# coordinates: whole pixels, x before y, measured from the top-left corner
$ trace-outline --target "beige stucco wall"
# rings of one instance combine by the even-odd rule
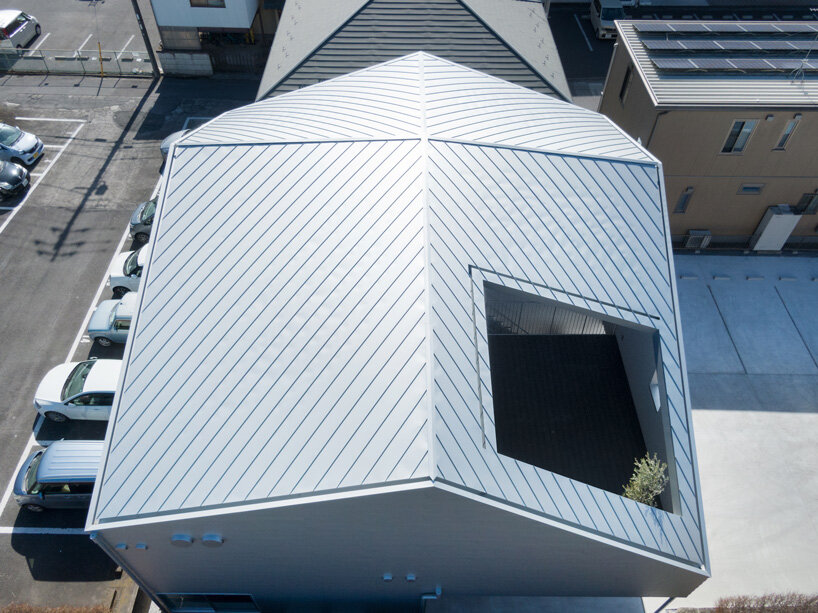
[[[709,229],[714,236],[745,237],[753,233],[767,208],[776,204],[797,204],[803,194],[818,189],[818,157],[814,148],[818,139],[818,110],[780,109],[656,109],[642,81],[636,72],[623,104],[618,98],[627,66],[632,63],[624,47],[617,45],[600,105],[600,111],[612,119],[634,138],[638,138],[663,163],[671,230],[673,236],[681,236],[691,229]],[[739,154],[722,154],[721,150],[734,120],[753,119],[759,121],[743,152]],[[794,236],[817,236],[818,215],[804,215],[793,233]],[[799,112],[803,117],[783,150],[774,149],[788,123]],[[693,187],[694,191],[684,215],[672,213],[680,196],[687,187]],[[759,195],[738,194],[742,183],[765,184]]]

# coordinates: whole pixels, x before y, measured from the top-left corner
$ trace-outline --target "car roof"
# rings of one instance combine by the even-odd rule
[[[11,23],[22,11],[14,9],[6,9],[4,10],[0,10],[0,27],[5,27]]]
[[[90,370],[85,381],[83,392],[92,392],[97,391],[101,392],[108,391],[108,392],[115,391],[117,385],[122,364],[122,360],[105,359],[95,360],[94,365]]]
[[[69,481],[78,481],[91,482],[95,481],[103,450],[104,441],[64,440],[53,442],[44,452],[37,471],[37,481],[44,483]]]
[[[137,306],[138,298],[138,292],[127,292],[120,300],[117,310],[116,318],[132,318]]]

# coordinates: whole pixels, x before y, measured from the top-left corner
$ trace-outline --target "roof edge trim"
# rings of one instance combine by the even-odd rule
[[[419,478],[392,482],[387,485],[359,486],[338,490],[281,497],[254,502],[240,502],[185,510],[154,513],[136,516],[124,516],[110,520],[89,517],[85,527],[85,532],[100,531],[116,528],[185,520],[278,508],[347,499],[363,496],[368,496],[428,488],[434,485],[432,477],[428,475]]]

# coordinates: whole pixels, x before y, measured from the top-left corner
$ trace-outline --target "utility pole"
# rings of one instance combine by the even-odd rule
[[[142,37],[148,53],[154,75],[158,78],[160,75],[159,69],[153,49],[145,27],[140,8],[139,9],[138,0],[131,0]]]

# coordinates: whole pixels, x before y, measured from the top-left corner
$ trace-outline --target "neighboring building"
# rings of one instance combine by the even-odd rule
[[[225,113],[176,143],[169,156],[135,316],[87,526],[96,542],[167,610],[268,610],[288,600],[411,602],[448,595],[686,595],[707,578],[709,570],[672,259],[658,162],[603,116],[430,55],[418,53]],[[636,457],[653,452],[669,464],[670,484],[657,509],[620,496]]]
[[[217,69],[251,69],[263,58],[273,37],[283,5],[283,0],[150,0],[161,39],[163,53],[204,51],[209,54]]]
[[[675,245],[696,247],[713,237],[710,246],[748,247],[759,250],[818,246],[818,161],[814,153],[818,136],[818,58],[818,22],[619,21],[619,36],[599,109],[661,160],[664,167],[671,231]]]
[[[287,0],[259,89],[257,100],[283,93],[418,51],[425,51],[543,93],[570,101],[569,89],[542,3],[513,0]]]

